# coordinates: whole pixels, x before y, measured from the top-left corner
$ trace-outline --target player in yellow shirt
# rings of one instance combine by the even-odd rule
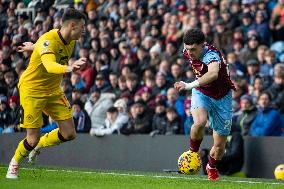
[[[72,116],[72,110],[69,103],[60,87],[62,79],[64,73],[69,73],[78,69],[87,62],[85,58],[81,58],[73,63],[72,65],[68,65],[68,61],[74,49],[75,41],[79,39],[84,31],[86,19],[85,15],[76,9],[67,9],[62,18],[62,25],[60,30],[54,29],[41,36],[33,46],[32,43],[24,43],[24,46],[20,47],[20,51],[33,50],[29,64],[27,68],[21,76],[18,85],[20,94],[21,110],[21,127],[26,128],[27,134],[26,138],[20,142],[11,161],[5,178],[18,179],[18,174],[20,162],[32,151],[45,147],[57,145],[67,141],[72,140],[76,137],[76,133]],[[48,133],[41,137],[40,130],[43,124],[42,112],[48,114],[53,120],[57,121],[58,128]]]

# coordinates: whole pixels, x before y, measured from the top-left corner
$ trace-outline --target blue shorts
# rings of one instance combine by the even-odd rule
[[[204,108],[207,110],[209,119],[209,126],[221,136],[225,136],[229,135],[231,129],[232,121],[232,91],[230,90],[227,95],[217,100],[206,95],[196,89],[193,89],[192,92],[191,107],[191,111],[198,108]]]

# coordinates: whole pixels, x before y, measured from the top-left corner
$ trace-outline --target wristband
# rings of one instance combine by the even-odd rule
[[[186,83],[182,81],[181,81],[184,85],[185,83],[185,89],[187,90],[191,90],[193,88],[199,87],[200,85],[198,80],[196,80],[190,83]]]

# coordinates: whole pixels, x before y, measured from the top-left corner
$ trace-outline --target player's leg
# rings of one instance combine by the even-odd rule
[[[210,127],[213,129],[213,136],[214,142],[213,146],[210,151],[209,160],[209,161],[206,167],[208,175],[209,180],[218,180],[219,178],[217,167],[216,168],[217,161],[222,159],[225,149],[227,138],[229,134],[231,129],[232,119],[232,98],[231,93],[230,91],[227,95],[222,98],[218,100],[216,100],[212,99],[212,111],[210,111],[209,116]]]
[[[208,101],[206,96],[197,90],[193,88],[192,92],[191,107],[191,111],[193,118],[193,122],[194,122],[191,128],[190,137],[190,151],[197,152],[199,151],[199,148],[202,141],[204,132],[204,128],[207,122],[208,112]]]
[[[51,118],[57,122],[59,128],[55,129],[48,133],[47,133],[41,137],[39,142],[35,149],[30,153],[29,158],[29,162],[33,164],[36,158],[36,157],[39,153],[39,149],[53,146],[58,145],[63,142],[69,141],[74,139],[76,135],[75,128],[72,116],[72,111],[71,107],[69,103],[64,95],[60,95],[62,96],[52,97],[50,98],[44,110]]]
[[[218,180],[219,178],[219,176],[217,168],[217,161],[222,159],[225,149],[226,142],[227,140],[227,136],[223,136],[219,135],[216,131],[213,131],[213,136],[214,142],[213,146],[210,151],[210,153],[208,159],[208,163],[206,167],[206,168],[208,175],[209,180]]]
[[[23,159],[29,155],[29,154],[34,148],[37,144],[40,138],[40,130],[39,128],[35,128],[31,129],[27,128],[27,135],[25,139],[24,139],[19,143],[14,155],[11,161],[10,162],[8,170],[6,176],[6,178],[10,178],[14,179],[18,178],[18,176],[19,166]]]
[[[40,137],[40,127],[41,127],[43,123],[42,116],[42,110],[45,105],[45,99],[41,98],[36,98],[25,94],[20,90],[20,94],[21,110],[20,112],[21,116],[21,127],[26,128],[27,134],[26,138],[24,139],[19,143],[14,155],[10,162],[6,177],[7,178],[17,178],[18,176],[18,172],[19,166],[21,162],[30,152],[30,151],[34,149],[38,142]]]
[[[190,151],[197,152],[199,151],[199,148],[202,141],[204,132],[204,128],[207,122],[207,110],[204,108],[197,108],[192,111],[193,120],[194,122],[191,128],[190,137]]]

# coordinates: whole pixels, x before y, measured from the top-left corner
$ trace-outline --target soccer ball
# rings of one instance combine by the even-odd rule
[[[275,169],[274,174],[276,179],[284,180],[284,164],[282,164],[278,165]]]
[[[179,157],[178,162],[178,168],[181,173],[189,175],[195,174],[200,171],[201,165],[201,161],[198,153],[196,152],[186,151]]]

